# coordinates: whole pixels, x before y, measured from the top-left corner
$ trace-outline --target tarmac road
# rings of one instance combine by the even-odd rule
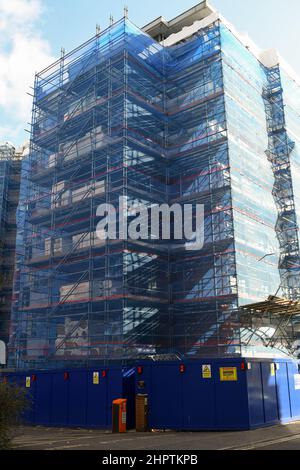
[[[14,450],[246,450],[300,450],[300,421],[286,426],[279,426],[244,432],[168,432],[160,432],[138,433],[132,431],[125,434],[113,434],[109,432],[94,430],[33,427],[22,427],[17,429],[14,444]]]

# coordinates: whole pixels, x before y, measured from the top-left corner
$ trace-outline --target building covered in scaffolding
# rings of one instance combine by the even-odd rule
[[[262,53],[249,44],[205,1],[170,22],[160,17],[142,30],[131,23],[127,16],[70,53],[36,76],[33,110],[30,158],[23,166],[22,198],[19,209],[20,254],[11,326],[10,363],[20,368],[36,367],[53,368],[66,364],[76,366],[103,361],[119,361],[154,355],[174,354],[186,357],[218,357],[288,353],[290,343],[276,342],[267,347],[263,337],[275,336],[272,315],[268,324],[256,322],[255,332],[241,307],[263,301],[275,293],[294,301],[299,300],[299,243],[298,236],[299,200],[298,179],[299,165],[300,89],[290,73],[282,72],[275,52]],[[138,240],[104,239],[97,234],[98,207],[104,203],[118,207],[120,196],[126,200],[129,220],[135,216],[141,204],[149,208],[163,204],[202,204],[204,208],[204,247],[200,250],[189,250],[186,243],[170,242],[145,236]],[[287,330],[293,333],[291,344],[297,344],[297,315],[292,315]]]
[[[9,143],[1,143],[0,146],[0,261],[0,340],[7,344],[9,337],[10,314],[12,306],[13,282],[15,267],[15,256],[17,231],[16,220],[16,216],[19,199],[19,194],[21,174],[21,164],[22,152],[16,151],[15,147]]]

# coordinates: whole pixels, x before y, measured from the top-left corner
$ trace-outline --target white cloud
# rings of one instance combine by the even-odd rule
[[[43,12],[42,0],[0,0],[0,133],[0,140],[5,140],[6,136],[2,134],[4,130],[11,135],[15,135],[18,128],[26,128],[30,118],[32,99],[27,93],[33,85],[35,72],[41,70],[55,60],[51,55],[50,44],[41,35],[39,28]]]
[[[2,18],[2,27],[6,25],[9,21],[13,20],[13,27],[17,24],[21,24],[27,21],[32,22],[36,21],[40,17],[42,10],[42,6],[39,0],[0,0],[0,10]]]

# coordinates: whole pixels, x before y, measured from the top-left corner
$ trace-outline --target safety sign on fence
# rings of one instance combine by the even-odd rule
[[[295,386],[295,390],[300,390],[300,374],[295,374],[294,377]]]
[[[99,372],[94,372],[93,375],[93,384],[95,385],[99,385]]]
[[[221,368],[220,369],[220,380],[223,381],[237,381],[238,379],[237,372],[237,368],[235,367],[223,367]]]
[[[211,365],[203,365],[202,368],[202,377],[205,379],[211,379],[212,377],[212,372]]]
[[[275,376],[276,374],[276,367],[274,363],[271,363],[270,368],[271,376]]]

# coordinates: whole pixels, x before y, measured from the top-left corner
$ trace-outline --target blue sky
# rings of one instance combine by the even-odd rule
[[[160,15],[170,19],[196,4],[198,0],[152,0],[148,2],[144,0],[0,0],[0,141],[7,140],[19,145],[28,137],[23,128],[29,128],[31,99],[27,94],[33,84],[34,72],[40,70],[58,57],[62,46],[68,51],[95,34],[97,22],[103,30],[108,26],[110,13],[117,21],[123,14],[124,3],[128,6],[130,19],[140,27]],[[300,76],[299,32],[300,0],[228,0],[211,0],[211,4],[215,7],[242,32],[246,32],[262,48],[275,47]]]

